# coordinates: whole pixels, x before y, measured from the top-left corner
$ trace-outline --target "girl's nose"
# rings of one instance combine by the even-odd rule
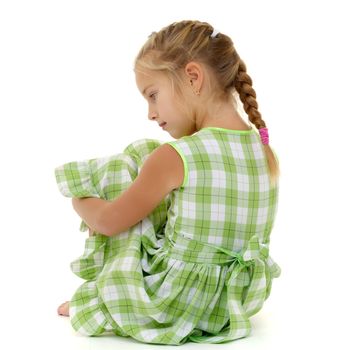
[[[150,112],[148,118],[151,120],[155,119],[157,117],[157,113],[155,112]]]

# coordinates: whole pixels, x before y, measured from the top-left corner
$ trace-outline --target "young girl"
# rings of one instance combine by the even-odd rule
[[[72,265],[73,271],[87,280],[76,292],[71,301],[60,306],[59,313],[69,315],[74,329],[85,335],[98,335],[106,331],[122,336],[131,337],[145,343],[180,345],[188,341],[208,343],[221,343],[248,336],[251,330],[249,318],[260,310],[271,292],[272,280],[280,275],[281,269],[269,254],[270,236],[277,210],[279,169],[276,157],[269,144],[269,137],[265,122],[261,117],[251,79],[230,38],[207,23],[196,21],[183,21],[174,23],[151,35],[136,57],[134,68],[137,87],[148,104],[148,118],[157,123],[176,140],[162,143],[148,139],[137,140],[115,158],[97,162],[74,162],[56,169],[56,178],[63,194],[63,183],[71,183],[65,195],[73,197],[74,208],[91,230],[87,242],[85,254]],[[110,187],[99,187],[100,193],[95,193],[97,186],[106,183],[106,176],[92,179],[107,163],[109,170],[104,169],[106,175],[113,168],[114,179],[109,178],[108,184],[117,183],[122,175],[130,175],[124,188],[113,189],[113,197],[103,196],[111,191]],[[241,117],[237,110],[237,95],[241,99],[245,111],[256,130]],[[74,192],[72,185],[82,184],[84,192]],[[94,186],[92,192],[86,192],[90,181]]]

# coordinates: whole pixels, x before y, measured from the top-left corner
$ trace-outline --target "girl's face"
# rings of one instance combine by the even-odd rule
[[[185,135],[191,135],[195,130],[195,123],[188,118],[184,114],[175,103],[175,97],[173,93],[171,85],[167,78],[162,73],[154,72],[136,71],[135,73],[136,83],[139,90],[148,103],[148,118],[155,121],[158,124],[166,123],[163,127],[171,136],[177,139]]]

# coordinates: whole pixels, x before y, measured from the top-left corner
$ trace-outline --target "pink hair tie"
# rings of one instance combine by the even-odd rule
[[[268,129],[266,127],[258,129],[259,131],[260,136],[262,143],[262,144],[266,145],[269,144],[269,140]]]

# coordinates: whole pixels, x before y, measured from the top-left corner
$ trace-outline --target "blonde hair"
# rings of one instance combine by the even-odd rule
[[[175,22],[157,32],[152,33],[137,55],[134,63],[135,71],[144,69],[161,73],[168,78],[173,89],[175,101],[184,112],[194,121],[196,114],[204,113],[204,110],[194,109],[191,105],[178,101],[185,101],[183,71],[187,63],[191,61],[197,61],[204,65],[209,73],[208,80],[211,93],[208,102],[231,102],[237,107],[237,95],[238,95],[249,118],[257,129],[264,128],[266,124],[258,110],[255,91],[252,86],[252,79],[247,73],[246,66],[235,49],[231,38],[220,32],[215,37],[211,37],[214,29],[209,23],[197,21],[186,20],[179,22]],[[280,173],[278,160],[269,145],[263,145],[270,174],[270,181],[272,186],[276,186]]]

